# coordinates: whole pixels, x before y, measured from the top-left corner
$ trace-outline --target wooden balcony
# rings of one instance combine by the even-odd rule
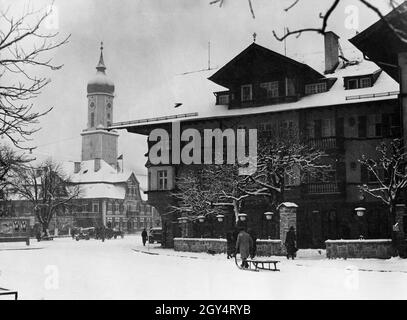
[[[307,142],[308,145],[313,148],[324,151],[335,151],[344,150],[344,138],[334,137],[324,137],[322,138],[318,138],[308,139]]]
[[[236,99],[232,100],[230,100],[229,104],[229,108],[233,109],[236,108],[240,108],[257,107],[261,106],[277,104],[284,103],[294,102],[298,101],[299,97],[296,95],[292,96],[282,96],[267,98],[262,97],[258,98],[254,98],[253,100],[247,101],[241,101]]]

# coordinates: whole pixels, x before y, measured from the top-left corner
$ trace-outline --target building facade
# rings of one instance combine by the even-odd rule
[[[298,204],[297,217],[298,244],[301,248],[324,247],[324,240],[358,238],[362,232],[365,238],[390,238],[388,212],[386,207],[376,199],[361,194],[358,187],[362,184],[375,184],[374,178],[358,161],[364,155],[374,157],[376,148],[380,142],[401,137],[399,94],[399,85],[376,64],[363,58],[363,54],[353,47],[344,54],[340,47],[339,37],[330,31],[325,36],[323,64],[314,67],[279,54],[254,42],[219,70],[193,73],[181,76],[182,95],[176,98],[195,113],[181,114],[125,124],[113,124],[113,128],[125,128],[130,132],[147,135],[154,129],[161,128],[171,133],[173,122],[180,122],[181,131],[192,127],[200,132],[204,129],[258,129],[258,134],[283,130],[292,130],[299,141],[326,152],[331,171],[329,177],[322,181],[287,179],[284,200]],[[176,186],[175,182],[187,165],[173,163],[171,158],[170,164],[156,165],[147,162],[149,180],[148,201],[162,214],[165,245],[171,248],[173,238],[181,234],[176,214],[170,214],[170,207],[177,201],[170,195]],[[278,238],[279,220],[276,213],[271,223],[266,221],[264,212],[271,210],[265,201],[246,201],[243,210],[248,216],[248,225],[264,238],[270,231],[273,238]],[[368,212],[362,217],[357,217],[354,208],[364,206]],[[229,225],[233,224],[233,215],[230,211],[224,222]],[[212,225],[212,230],[217,228],[224,231],[225,227]],[[156,142],[150,142],[149,148]]]

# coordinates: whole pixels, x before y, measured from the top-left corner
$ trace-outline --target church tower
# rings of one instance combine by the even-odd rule
[[[117,167],[118,139],[118,133],[114,131],[108,131],[104,129],[113,123],[113,112],[114,84],[106,74],[106,68],[103,57],[103,43],[101,43],[99,63],[96,67],[96,75],[88,82],[87,89],[88,107],[87,105],[88,115],[87,128],[81,133],[82,137],[82,161],[97,159],[101,159],[115,168]]]

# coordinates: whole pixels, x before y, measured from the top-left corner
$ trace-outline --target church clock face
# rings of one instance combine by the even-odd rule
[[[95,108],[95,103],[93,102],[90,103],[90,108],[93,109]]]

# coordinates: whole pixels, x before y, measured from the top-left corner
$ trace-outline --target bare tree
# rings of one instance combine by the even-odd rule
[[[407,153],[401,139],[394,139],[389,143],[383,142],[376,148],[377,152],[377,157],[370,158],[364,155],[362,157],[359,161],[366,169],[370,177],[371,184],[364,184],[360,186],[361,192],[365,193],[379,200],[388,206],[391,225],[393,225],[395,220],[395,209],[402,193],[405,189],[407,185],[407,175],[406,171],[407,157]]]
[[[80,187],[72,183],[70,179],[64,173],[60,166],[51,160],[47,160],[42,164],[38,166],[30,166],[19,174],[12,182],[13,192],[19,195],[23,198],[31,202],[33,209],[38,220],[42,226],[44,232],[47,232],[49,224],[55,213],[74,200],[80,197],[81,191]]]
[[[321,21],[321,25],[316,27],[309,27],[293,30],[286,29],[285,35],[279,36],[273,29],[273,35],[277,40],[282,41],[288,37],[294,35],[298,37],[305,32],[316,32],[324,35],[327,30],[329,20],[337,8],[341,0],[333,0],[325,12],[320,12],[318,16]],[[407,32],[405,31],[407,28],[407,22],[402,20],[398,21],[399,25],[391,24],[385,17],[378,7],[373,4],[373,1],[369,0],[359,0],[360,3],[370,10],[372,10],[402,42],[407,43]],[[407,6],[399,6],[401,1],[391,0],[387,0],[390,7],[394,10],[398,10],[400,14],[405,13],[407,9]],[[284,9],[285,13],[296,7],[302,0],[293,0],[291,4]],[[249,7],[252,17],[255,18],[254,8],[253,10],[252,0],[247,0],[249,4]],[[225,4],[225,0],[214,0],[209,3],[214,4],[219,3],[220,8]],[[326,0],[322,1],[326,3]]]
[[[327,177],[328,171],[332,168],[325,160],[327,155],[323,152],[298,141],[297,134],[293,131],[291,132],[287,130],[279,135],[275,132],[262,135],[259,140],[258,160],[257,171],[252,175],[245,177],[246,181],[243,192],[248,195],[258,197],[264,197],[268,200],[272,210],[276,210],[279,204],[284,201],[285,189],[287,179],[293,180],[297,186],[304,182],[309,178],[322,179]]]
[[[28,157],[23,153],[19,153],[15,150],[13,150],[10,146],[4,145],[0,145],[0,194],[9,186],[11,180],[17,175],[18,175],[21,170],[25,168],[32,159]]]
[[[52,64],[52,55],[56,49],[67,43],[70,35],[58,41],[59,32],[44,32],[44,24],[52,14],[52,4],[49,8],[36,11],[28,8],[18,17],[13,17],[10,13],[10,8],[0,11],[0,136],[6,136],[17,148],[26,149],[33,149],[33,147],[24,146],[24,142],[28,141],[33,133],[40,129],[36,126],[40,118],[53,108],[48,108],[45,112],[36,111],[31,101],[39,95],[44,87],[50,83],[50,78],[38,76],[41,69],[59,70],[63,65]]]
[[[243,177],[238,175],[238,165],[208,165],[198,170],[189,170],[176,180],[176,191],[172,194],[178,201],[177,205],[172,206],[173,212],[178,212],[192,220],[196,220],[200,216],[214,216],[224,213],[225,209],[230,208],[234,211],[235,219],[237,221],[243,202],[249,195],[243,193],[244,188],[243,184],[246,183]]]

